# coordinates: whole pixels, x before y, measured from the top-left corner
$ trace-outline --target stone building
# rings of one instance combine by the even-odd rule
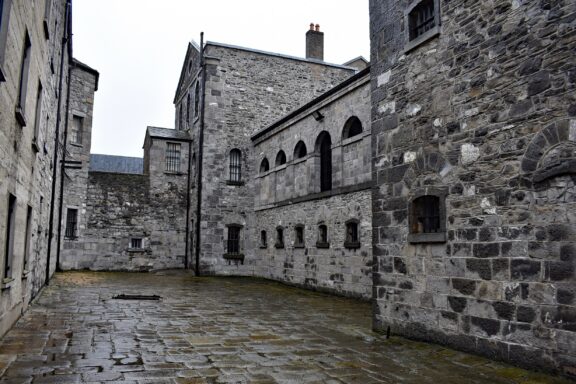
[[[66,112],[71,60],[71,2],[67,0],[43,0],[32,2],[21,0],[5,0],[0,2],[0,247],[0,336],[4,334],[17,319],[49,279],[56,267],[58,217],[62,176],[60,162],[63,157]]]
[[[576,253],[576,91],[575,27],[576,5],[573,1],[519,1],[499,0],[479,2],[437,0],[370,0],[371,37],[372,139],[374,188],[373,193],[375,329],[438,343],[533,368],[542,368],[576,375],[576,292],[575,275]]]

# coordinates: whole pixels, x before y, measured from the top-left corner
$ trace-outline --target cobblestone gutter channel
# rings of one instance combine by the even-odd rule
[[[387,339],[371,332],[371,310],[369,304],[288,287],[266,281],[240,278],[197,278],[181,273],[161,274],[89,273],[59,273],[37,301],[0,343],[0,383],[333,383],[569,383],[562,379],[531,372],[437,346],[413,342],[398,338]],[[114,300],[119,295],[160,295],[161,300]]]

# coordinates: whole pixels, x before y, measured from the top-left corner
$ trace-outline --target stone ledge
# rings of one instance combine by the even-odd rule
[[[11,278],[3,278],[1,282],[0,287],[1,290],[5,290],[10,289],[15,279],[10,277]]]
[[[408,242],[413,243],[442,243],[446,242],[446,232],[441,232],[437,233],[412,233],[408,235]]]

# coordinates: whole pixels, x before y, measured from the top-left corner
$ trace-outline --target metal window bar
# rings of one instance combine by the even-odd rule
[[[434,0],[425,0],[412,11],[411,16],[411,27],[410,29],[411,39],[415,39],[434,27],[435,25],[434,4]]]
[[[142,247],[142,239],[140,238],[132,238],[131,241],[131,248],[141,249]]]
[[[284,246],[284,240],[283,229],[279,228],[277,230],[277,237],[276,242],[277,246]]]
[[[417,212],[417,221],[420,225],[421,231],[423,233],[436,233],[440,231],[440,202],[438,196],[422,196],[415,202],[416,206],[415,208]]]
[[[241,181],[241,154],[239,150],[232,150],[230,153],[230,181],[239,182]]]
[[[65,233],[65,237],[68,238],[76,238],[77,236],[77,216],[78,210],[76,209],[68,209],[67,214]]]
[[[327,226],[325,225],[320,225],[319,228],[319,242],[323,243],[327,243]]]
[[[355,243],[358,242],[358,227],[357,223],[348,223],[347,226],[347,242],[351,243]]]
[[[228,238],[226,243],[227,253],[230,254],[239,254],[240,252],[240,228],[238,227],[228,227]]]
[[[180,144],[172,143],[167,143],[166,156],[166,171],[171,172],[180,172]]]
[[[295,228],[296,234],[296,245],[303,245],[304,243],[304,228],[302,227],[297,227]]]

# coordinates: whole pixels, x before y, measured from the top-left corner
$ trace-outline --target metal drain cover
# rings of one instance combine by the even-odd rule
[[[113,299],[126,300],[160,300],[161,298],[160,296],[156,295],[131,295],[121,294],[113,297]]]

